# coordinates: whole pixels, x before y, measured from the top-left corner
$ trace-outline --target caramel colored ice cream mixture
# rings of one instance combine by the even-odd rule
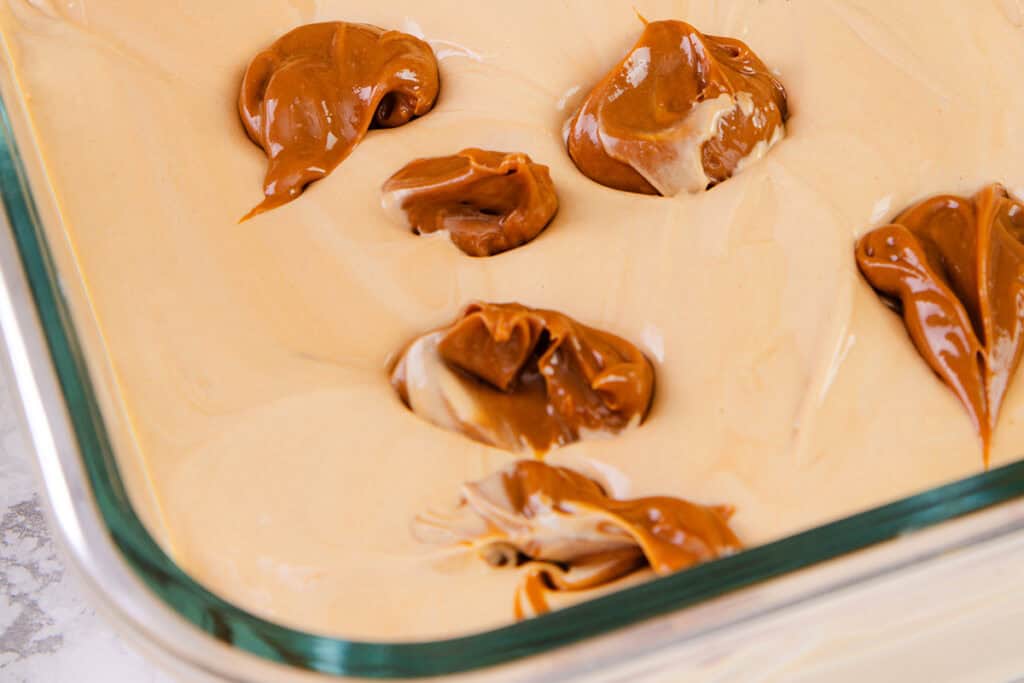
[[[513,302],[563,315],[634,344],[654,368],[653,402],[644,420],[604,438],[584,438],[548,452],[545,462],[577,474],[586,499],[622,511],[622,501],[685,500],[705,511],[733,508],[722,547],[758,544],[983,470],[982,444],[969,411],[920,353],[901,316],[883,302],[857,268],[856,240],[931,196],[971,198],[994,182],[1024,197],[1024,88],[1017,86],[1024,59],[1024,8],[1015,0],[657,0],[494,3],[319,0],[218,0],[2,0],[0,27],[13,76],[3,83],[7,106],[27,111],[38,150],[22,140],[48,234],[133,503],[153,535],[182,567],[214,592],[263,617],[318,633],[373,640],[434,639],[504,625],[513,619],[512,599],[530,567],[493,566],[469,546],[424,543],[413,528],[424,512],[456,509],[465,486],[511,471],[524,457],[433,424],[407,409],[388,379],[398,354],[422,334],[452,324],[471,302]],[[352,106],[361,129],[313,182],[270,202],[275,208],[238,222],[259,200],[275,138],[239,122],[239,88],[250,61],[296,27],[332,20],[408,33],[397,54],[429,77],[428,45],[437,60],[439,89],[399,101],[364,92]],[[717,166],[702,155],[694,175],[665,178],[633,165],[635,192],[602,185],[576,167],[564,136],[583,105],[631,74],[627,57],[645,46],[640,14],[649,21],[678,20],[695,51],[714,35],[728,59],[756,59],[772,73],[751,85],[727,72],[715,72],[717,115],[734,127],[759,126],[755,144],[722,148]],[[558,207],[551,221],[505,252],[474,258],[452,245],[451,229],[417,235],[382,204],[382,184],[416,159],[447,158],[469,148],[515,154],[548,168]],[[992,467],[1024,455],[1024,384],[981,369],[986,402],[999,393],[998,423],[991,432]],[[775,80],[785,89],[785,108],[760,109],[749,86],[773,93]],[[637,559],[636,549],[615,547],[613,574]],[[553,593],[554,608],[595,594],[585,590]],[[328,112],[316,123],[322,145],[338,130]],[[318,52],[306,66],[314,71],[346,55]],[[412,83],[399,67],[385,74],[393,83]],[[553,564],[548,583],[572,578]],[[960,292],[955,276],[932,277]],[[367,45],[387,34],[359,33]],[[351,87],[324,79],[321,89]]]

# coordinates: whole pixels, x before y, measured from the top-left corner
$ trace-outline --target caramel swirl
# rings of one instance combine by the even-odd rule
[[[642,36],[626,57],[595,86],[568,124],[568,152],[580,171],[598,183],[623,191],[671,196],[683,191],[697,193],[725,180],[765,154],[783,135],[788,112],[785,90],[746,44],[736,39],[705,35],[682,21],[646,22]]]
[[[326,176],[349,155],[370,128],[398,127],[432,109],[439,90],[438,66],[430,45],[413,36],[368,25],[343,22],[309,24],[290,31],[253,58],[244,75],[238,102],[240,117],[250,138],[264,150],[269,161],[264,184],[265,199],[242,219],[282,205],[298,197],[307,185]]]
[[[1024,204],[1011,198],[1000,185],[990,185],[971,198],[943,195],[926,199],[903,212],[892,223],[867,233],[856,245],[856,258],[862,274],[875,289],[901,310],[909,334],[921,355],[963,403],[982,439],[986,466],[991,439],[1005,394],[1024,352]]]
[[[660,496],[621,500],[609,497],[597,482],[573,470],[525,459],[480,481],[463,484],[460,506],[450,515],[428,514],[418,517],[413,530],[421,541],[440,544],[462,544],[474,548],[491,566],[521,566],[522,581],[515,597],[515,615],[520,618],[547,611],[547,592],[584,590],[604,585],[646,566],[661,576],[738,551],[742,545],[727,523],[734,510],[728,506],[704,506],[676,498]]]
[[[616,433],[643,420],[653,393],[654,375],[652,365],[635,346],[616,336],[581,324],[560,313],[528,308],[518,304],[475,303],[450,327],[419,337],[405,351],[392,372],[392,382],[409,409],[436,425],[462,433],[484,443],[512,451],[543,452],[596,432]]]
[[[478,257],[494,255],[525,244],[537,236],[549,223],[557,210],[558,200],[547,167],[533,162],[526,154],[496,152],[470,148],[451,156],[414,160],[394,174],[383,186],[384,207],[402,213],[416,234],[447,232],[452,242],[466,254]]]

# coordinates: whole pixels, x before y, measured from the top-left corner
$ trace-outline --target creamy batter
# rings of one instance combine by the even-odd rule
[[[453,506],[463,483],[487,476],[517,457],[431,425],[405,409],[387,381],[388,358],[417,334],[449,323],[470,300],[509,301],[555,310],[635,342],[656,365],[657,391],[646,424],[610,439],[582,441],[550,453],[549,460],[601,478],[616,497],[666,495],[737,508],[730,526],[751,546],[982,470],[981,443],[962,405],[917,353],[903,324],[857,274],[854,239],[923,197],[945,192],[969,196],[993,180],[1020,196],[1024,183],[1024,90],[1017,85],[1024,60],[1024,12],[1015,0],[703,0],[606,2],[531,0],[497,4],[291,0],[161,2],[133,0],[4,0],[0,26],[17,81],[7,100],[27,106],[46,171],[36,179],[54,250],[82,332],[133,501],[150,530],[181,566],[214,591],[259,615],[319,633],[362,639],[423,639],[473,632],[509,622],[516,573],[415,541],[409,525],[421,511]],[[786,135],[761,159],[707,193],[662,198],[612,190],[583,177],[566,154],[561,129],[592,85],[618,63],[643,29],[633,8],[649,19],[679,18],[707,33],[741,38],[775,71],[790,97]],[[434,111],[395,130],[372,131],[337,169],[291,203],[238,224],[260,188],[266,159],[244,132],[235,110],[242,73],[251,57],[295,25],[322,20],[360,21],[422,35],[438,55],[442,87]],[[530,244],[490,258],[469,258],[445,240],[420,238],[392,220],[381,206],[380,184],[413,158],[449,155],[467,147],[520,152],[549,167],[561,202],[555,220]],[[1020,457],[1024,435],[1024,380],[1008,392],[992,445],[993,467]]]

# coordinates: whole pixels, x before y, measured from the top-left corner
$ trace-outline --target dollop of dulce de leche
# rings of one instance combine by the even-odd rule
[[[384,207],[402,215],[414,232],[424,234],[446,231],[454,244],[469,256],[489,256],[521,246],[534,238],[548,225],[558,208],[558,199],[547,167],[533,162],[527,154],[465,149],[455,155],[414,160],[387,180],[383,187]]]
[[[653,396],[654,376],[653,366],[635,346],[620,337],[584,325],[560,313],[513,304],[474,303],[450,327],[421,336],[406,348],[392,371],[391,380],[403,401],[413,412],[431,423],[509,451],[538,453],[576,441],[592,433],[616,433],[643,421]]]
[[[670,196],[683,192],[697,193],[723,181],[764,155],[784,134],[788,113],[785,89],[747,45],[736,39],[705,35],[682,21],[646,22],[642,36],[626,57],[594,87],[567,125],[567,143],[570,156],[583,173],[600,184],[623,191]]]
[[[991,440],[1005,394],[1024,353],[1024,204],[1010,197],[1000,185],[990,185],[971,198],[947,195],[929,198],[905,210],[890,223],[862,236],[856,247],[857,264],[868,282],[900,311],[915,346],[939,377],[953,390],[968,411],[982,439],[986,465]]]
[[[520,567],[522,578],[513,603],[517,619],[548,611],[546,594],[551,591],[577,591],[602,586],[645,566],[662,576],[740,550],[740,541],[727,523],[734,511],[730,506],[703,506],[677,498],[660,496],[621,500],[609,497],[597,482],[576,471],[535,460],[522,460],[484,479],[463,485],[460,504],[452,514],[434,513],[420,515],[412,527],[416,536],[423,542],[472,547],[487,563],[497,567]]]
[[[252,59],[243,77],[238,104],[241,120],[250,138],[264,150],[269,161],[264,184],[265,199],[242,219],[282,205],[298,197],[307,185],[326,176],[351,153],[370,128],[394,128],[430,111],[439,92],[439,74],[434,52],[426,42],[409,34],[341,21],[303,25],[287,33]]]

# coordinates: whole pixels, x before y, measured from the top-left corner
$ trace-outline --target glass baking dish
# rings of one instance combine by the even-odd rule
[[[0,113],[0,185],[5,211],[0,237],[0,264],[3,274],[0,321],[38,459],[53,521],[73,563],[102,607],[145,644],[200,672],[238,681],[291,681],[330,676],[389,678],[431,677],[474,671],[506,680],[559,679],[601,671],[607,680],[635,680],[644,661],[656,668],[659,656],[696,639],[726,632],[770,614],[786,613],[842,587],[869,581],[997,540],[1024,538],[1024,462],[1018,462],[931,490],[722,559],[520,623],[476,635],[432,642],[399,643],[346,641],[301,632],[263,620],[218,598],[186,575],[154,541],[132,508],[114,455],[94,385],[69,308],[67,291],[78,274],[56,266],[55,249],[46,239],[43,223],[54,209],[28,121],[15,98],[10,73],[4,71]],[[837,562],[828,560],[860,551]]]

